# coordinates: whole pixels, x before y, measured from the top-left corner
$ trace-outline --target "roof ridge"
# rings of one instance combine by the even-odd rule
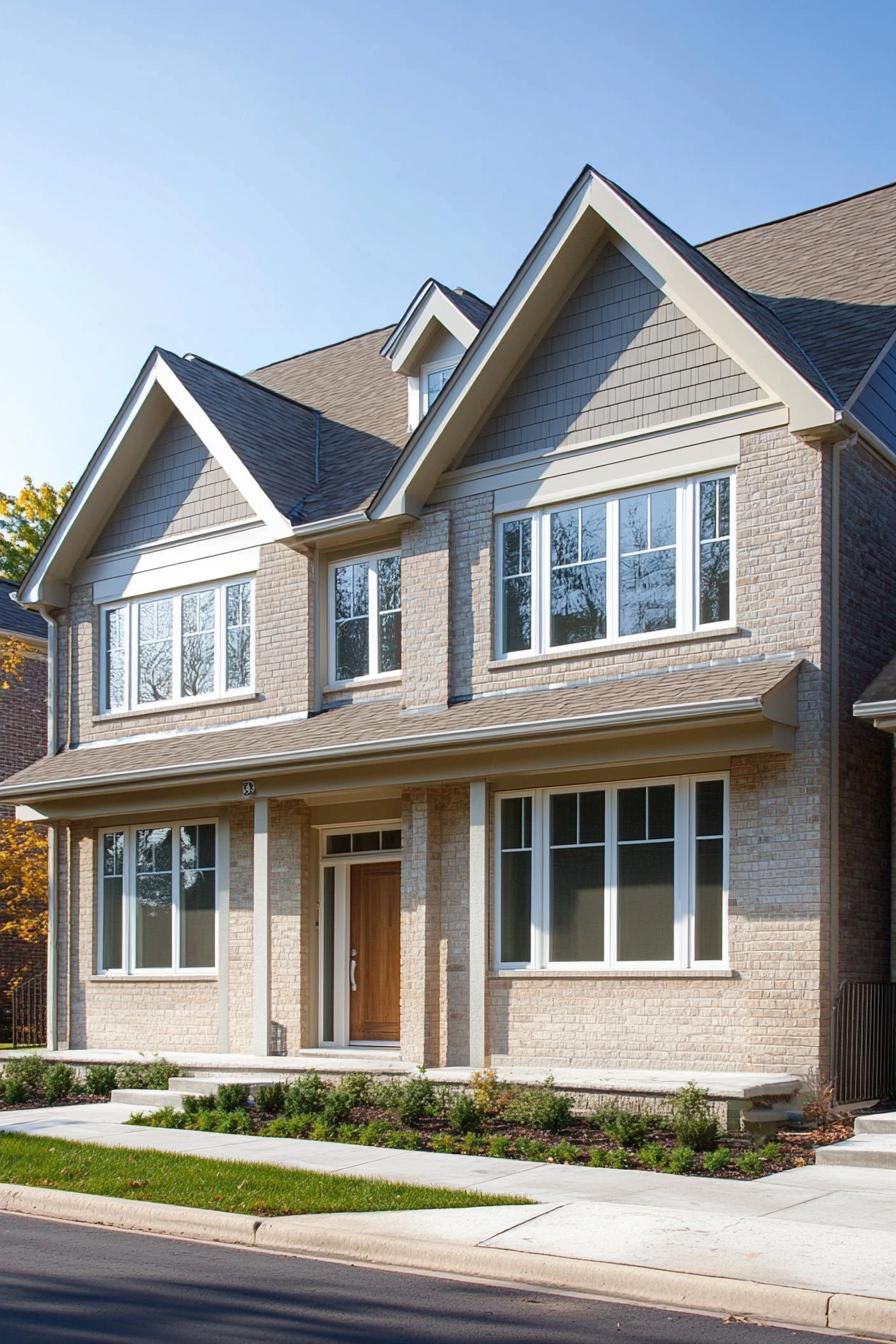
[[[341,339],[302,351],[257,367],[248,372],[256,373],[299,358],[343,345],[383,331],[390,331],[394,329],[395,324],[391,323],[364,331]]]
[[[189,352],[183,356],[176,357],[190,362],[197,361],[243,382],[254,389],[264,392],[276,397],[294,407],[299,407],[315,414],[321,414],[318,408],[296,400],[279,391],[264,384],[256,382],[247,376],[231,369],[194,352]]]
[[[694,245],[701,249],[714,243],[744,234],[753,232],[808,215],[821,212],[863,197],[873,195],[896,187],[896,181],[887,183],[823,203],[755,224],[721,234]]]

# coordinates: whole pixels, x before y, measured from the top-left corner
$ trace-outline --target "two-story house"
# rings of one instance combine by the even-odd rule
[[[381,1047],[426,1064],[826,1071],[832,998],[840,979],[888,977],[890,881],[887,739],[852,716],[851,705],[896,649],[896,616],[886,588],[896,565],[896,387],[889,353],[896,324],[896,187],[878,191],[693,247],[615,184],[586,167],[494,306],[428,280],[396,324],[238,376],[198,356],[153,350],[18,594],[49,620],[53,733],[48,755],[0,791],[51,827],[51,1041],[61,1046],[244,1053]]]
[[[45,755],[47,736],[47,626],[40,614],[23,609],[13,601],[16,584],[0,578],[0,647],[9,642],[21,653],[16,674],[6,678],[0,688],[0,782]],[[0,1040],[7,1041],[11,1035],[12,987],[30,972],[42,970],[46,957],[44,948],[22,939],[13,932],[0,932]],[[0,820],[11,820],[15,814],[14,805],[0,801]],[[0,900],[0,924],[4,923],[5,910]]]

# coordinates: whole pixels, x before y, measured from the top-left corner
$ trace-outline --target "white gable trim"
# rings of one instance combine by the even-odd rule
[[[117,503],[132,480],[173,406],[179,411],[261,520],[269,528],[272,539],[288,538],[293,533],[289,520],[283,517],[158,351],[153,353],[80,481],[19,590],[19,600],[28,607],[41,603],[61,607],[67,605],[69,576],[96,538],[110,514],[110,497]]]
[[[561,300],[567,296],[602,242],[612,241],[770,396],[788,406],[790,428],[798,431],[833,423],[839,416],[834,404],[819,393],[671,246],[613,188],[589,169],[578,180],[499,302],[444,393],[391,472],[369,510],[373,518],[417,515],[442,473],[450,470],[543,332]]]
[[[389,358],[394,372],[407,375],[416,374],[424,351],[432,336],[434,326],[439,325],[457,339],[464,349],[468,348],[478,333],[476,325],[462,313],[434,281],[429,280],[421,288],[408,310],[383,347],[381,353]]]

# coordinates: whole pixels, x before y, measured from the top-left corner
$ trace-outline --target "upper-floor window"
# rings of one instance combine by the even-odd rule
[[[687,632],[732,620],[733,516],[733,477],[731,473],[643,489],[501,519],[498,524],[497,643],[501,656],[617,640],[659,632]]]
[[[240,578],[190,591],[133,600],[101,608],[101,707],[104,712],[122,711],[161,702],[185,702],[248,690],[252,685],[253,621],[253,580]]]
[[[421,406],[421,417],[425,415],[447,382],[456,367],[457,361],[452,359],[422,366],[420,380]]]
[[[216,966],[217,872],[217,834],[214,822],[179,824],[157,824],[118,828],[101,832],[98,870],[98,969],[103,972],[136,974],[158,971],[211,971]]]
[[[541,789],[499,795],[496,801],[496,958],[500,967],[665,966],[724,965],[726,960],[727,824],[727,786],[725,777],[683,777],[573,788]]]
[[[330,571],[330,681],[339,684],[398,671],[401,666],[401,567],[399,553],[390,553],[354,559],[332,565]]]

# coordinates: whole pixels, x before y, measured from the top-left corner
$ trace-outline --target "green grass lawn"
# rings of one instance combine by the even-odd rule
[[[264,1217],[311,1213],[412,1210],[530,1203],[523,1199],[491,1197],[472,1192],[395,1184],[379,1180],[295,1170],[249,1162],[223,1161],[185,1155],[100,1146],[28,1135],[0,1134],[0,1182],[228,1211]]]

